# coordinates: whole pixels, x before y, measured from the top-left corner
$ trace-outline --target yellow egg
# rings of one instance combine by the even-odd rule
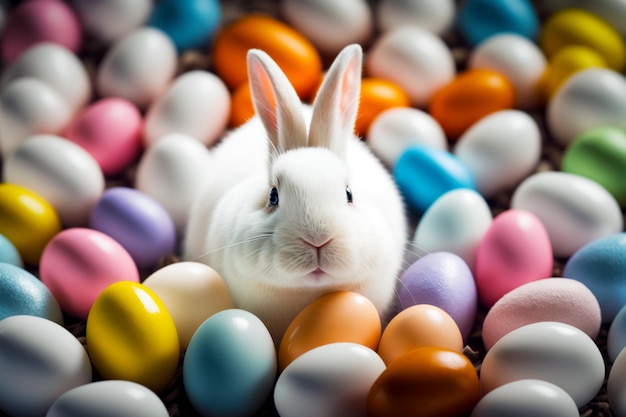
[[[617,71],[622,71],[626,63],[626,46],[618,32],[610,25],[592,13],[577,9],[566,9],[556,13],[547,20],[540,35],[540,45],[546,55],[550,58],[565,46],[575,45],[586,46],[593,49],[605,59],[609,67]]]
[[[25,262],[32,265],[37,265],[45,246],[55,235],[61,231],[61,222],[54,208],[43,198],[29,189],[9,183],[2,183],[0,187],[0,233],[9,239],[19,252]]]
[[[95,301],[87,319],[86,336],[88,353],[95,368],[105,379],[116,379],[127,380],[141,384],[157,392],[161,391],[172,379],[177,368],[180,354],[179,341],[174,321],[163,303],[153,291],[141,284],[129,281],[121,281],[113,284],[106,288]]]
[[[585,46],[573,45],[567,46],[559,50],[551,59],[549,65],[548,70],[544,79],[544,86],[546,95],[549,99],[554,95],[567,79],[579,71],[594,67],[608,67],[604,58],[594,50]]]

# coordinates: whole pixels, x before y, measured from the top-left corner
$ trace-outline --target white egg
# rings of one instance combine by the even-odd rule
[[[102,42],[109,43],[114,41],[129,33],[143,24],[148,18],[153,7],[153,2],[149,0],[101,0],[97,1],[91,0],[74,0],[72,4],[86,32],[90,35]]]
[[[451,0],[384,0],[377,3],[376,16],[379,27],[384,31],[406,24],[420,26],[438,35],[444,34],[452,26],[456,12],[455,2]]]
[[[478,191],[486,197],[490,197],[498,192],[509,189],[518,184],[536,167],[540,160],[541,154],[541,134],[537,123],[531,116],[524,112],[516,110],[503,110],[491,114],[483,118],[469,128],[458,140],[454,148],[454,153],[467,167],[473,174]]]
[[[607,386],[608,401],[611,409],[616,417],[626,417],[626,349],[623,349],[617,356],[610,370]]]

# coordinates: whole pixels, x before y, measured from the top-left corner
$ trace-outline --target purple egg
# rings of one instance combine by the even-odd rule
[[[447,312],[454,320],[458,326],[464,339],[468,337],[473,329],[477,308],[477,292],[475,282],[470,269],[463,259],[454,254],[446,252],[434,252],[423,257],[414,262],[401,276],[401,283],[398,296],[402,309],[419,304],[427,304],[436,306]]]
[[[144,269],[154,267],[161,258],[174,252],[176,243],[176,230],[173,220],[166,210],[154,199],[141,191],[125,187],[114,187],[105,191],[91,213],[90,220],[91,227],[110,236],[122,245],[129,253],[139,268]]]

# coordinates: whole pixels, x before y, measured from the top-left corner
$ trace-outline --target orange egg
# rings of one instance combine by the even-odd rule
[[[425,416],[454,417],[467,416],[480,399],[480,384],[476,370],[467,357],[455,351],[432,347],[422,347],[410,351],[392,361],[375,382],[368,393],[367,404],[368,413],[372,417],[421,417]]]
[[[459,352],[463,351],[463,337],[455,321],[450,315],[440,308],[432,305],[424,304],[419,304],[407,308],[399,313],[389,322],[382,335],[378,349],[378,353],[387,365],[401,355],[416,348],[426,346],[443,348]]]
[[[249,49],[254,48],[263,50],[273,58],[285,73],[300,97],[304,99],[310,95],[318,82],[322,68],[321,57],[315,48],[305,37],[289,26],[271,17],[252,14],[241,18],[224,28],[218,33],[213,48],[213,61],[216,72],[231,89],[235,89],[247,80],[247,73],[246,56]]]
[[[409,107],[411,104],[409,96],[401,88],[391,81],[377,78],[365,78],[362,80],[360,104],[355,128],[359,136],[364,136],[371,123],[378,115],[384,111],[394,107]]]
[[[230,127],[234,128],[243,124],[255,115],[254,107],[252,101],[249,83],[246,81],[234,90],[231,97],[231,110],[229,120]]]
[[[373,350],[377,348],[381,333],[381,322],[377,310],[371,301],[356,293],[348,291],[341,291],[324,295],[306,307],[296,316],[287,329],[280,344],[278,356],[279,366],[281,371],[296,358],[306,352],[316,347],[337,342],[349,342],[361,344]]]
[[[457,139],[470,126],[485,116],[497,111],[513,108],[515,103],[515,93],[514,88],[507,78],[495,71],[484,69],[471,69],[457,76],[453,81],[436,92],[430,102],[429,112],[441,125],[449,139]]]

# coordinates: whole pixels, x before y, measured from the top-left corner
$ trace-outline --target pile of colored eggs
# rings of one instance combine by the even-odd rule
[[[0,416],[168,416],[163,394],[177,382],[197,416],[254,416],[273,402],[278,415],[363,416],[499,416],[508,414],[576,416],[605,388],[613,415],[626,417],[626,238],[623,211],[626,206],[626,79],[626,7],[618,0],[564,0],[550,5],[524,0],[379,0],[301,0],[266,1],[270,15],[218,0],[72,0],[29,0],[2,11],[0,51],[3,67],[0,96]],[[330,292],[300,311],[281,340],[273,340],[264,324],[251,313],[236,308],[223,279],[206,264],[176,261],[190,205],[211,172],[211,148],[225,133],[253,116],[245,63],[247,49],[262,48],[277,61],[303,101],[312,101],[328,60],[349,43],[364,44],[365,54],[360,113],[355,129],[390,170],[405,200],[415,228],[392,315],[382,318],[367,298],[352,292]],[[560,154],[546,167],[542,148]],[[602,357],[600,330],[605,329],[608,357]],[[63,323],[82,324],[85,332],[73,333]]]

